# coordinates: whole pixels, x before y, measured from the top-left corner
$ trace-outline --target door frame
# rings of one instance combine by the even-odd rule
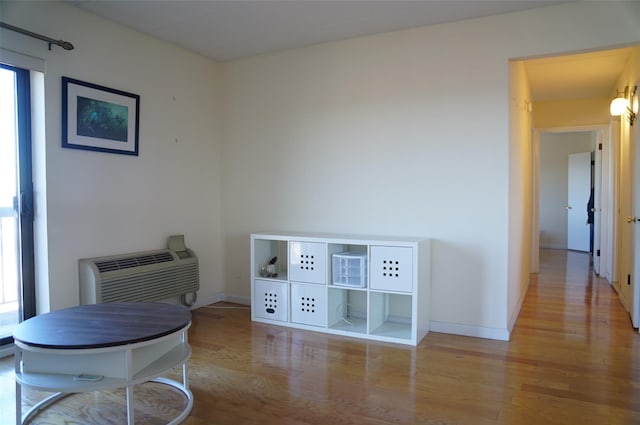
[[[630,271],[632,275],[631,302],[631,318],[633,326],[640,330],[640,226],[640,194],[640,154],[640,123],[636,118],[636,123],[629,127],[630,158],[631,176],[630,184],[631,188],[632,199],[630,200],[631,214],[637,220],[631,225],[630,258]],[[636,80],[636,87],[640,87],[640,80]],[[636,102],[639,102],[637,95],[636,96]],[[633,108],[638,109],[636,104]]]
[[[595,154],[595,175],[602,178],[594,180],[594,192],[599,195],[596,199],[596,214],[594,214],[594,259],[597,250],[600,249],[601,253],[599,264],[602,264],[603,255],[614,256],[618,253],[605,247],[600,237],[604,226],[608,226],[601,218],[605,216],[611,216],[613,197],[601,196],[608,187],[603,187],[608,182],[612,183],[617,191],[617,181],[612,177],[616,175],[618,167],[614,162],[613,167],[603,167],[605,153],[610,152],[612,142],[609,136],[610,125],[588,125],[586,126],[539,128],[534,128],[532,136],[532,200],[531,273],[539,273],[539,267],[540,230],[539,215],[540,187],[540,140],[542,134],[547,133],[593,132],[597,134],[598,143],[603,145],[601,155]],[[612,233],[612,246],[617,245],[617,235]],[[615,265],[615,256],[611,262]],[[618,219],[613,216],[614,221]]]

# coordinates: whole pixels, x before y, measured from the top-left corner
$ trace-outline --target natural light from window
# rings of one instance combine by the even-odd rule
[[[17,217],[14,207],[14,199],[17,189],[17,154],[16,150],[17,142],[16,85],[15,72],[0,67],[0,210],[0,336],[4,337],[18,321],[18,286],[17,275],[18,267],[17,244]]]

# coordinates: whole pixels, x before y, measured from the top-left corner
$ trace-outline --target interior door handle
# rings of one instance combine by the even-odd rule
[[[639,220],[634,216],[628,216],[627,219],[627,223],[635,223]]]
[[[566,208],[567,210],[571,210],[573,208],[571,206],[567,206]]]

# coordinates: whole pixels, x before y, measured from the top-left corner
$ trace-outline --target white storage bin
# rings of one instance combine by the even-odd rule
[[[409,247],[381,246],[370,246],[371,258],[371,265],[370,288],[376,290],[402,292],[412,292],[413,288],[413,249]]]
[[[363,288],[367,286],[367,252],[344,252],[338,253],[332,255],[332,266],[333,284],[338,286],[357,287]]]
[[[322,286],[313,284],[307,284],[291,283],[291,321],[295,323],[325,327],[326,325],[326,286]]]
[[[288,284],[280,282],[257,279],[254,282],[254,298],[252,308],[256,318],[276,320],[285,322],[288,321]]]
[[[327,248],[326,243],[290,241],[289,270],[289,278],[291,281],[320,284],[326,285],[327,273]]]

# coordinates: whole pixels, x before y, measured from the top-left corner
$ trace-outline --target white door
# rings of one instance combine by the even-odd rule
[[[568,160],[568,194],[567,217],[567,248],[571,250],[583,251],[588,252],[590,248],[590,227],[587,221],[588,217],[587,208],[589,201],[591,189],[591,152],[585,152],[583,153],[570,154]]]

